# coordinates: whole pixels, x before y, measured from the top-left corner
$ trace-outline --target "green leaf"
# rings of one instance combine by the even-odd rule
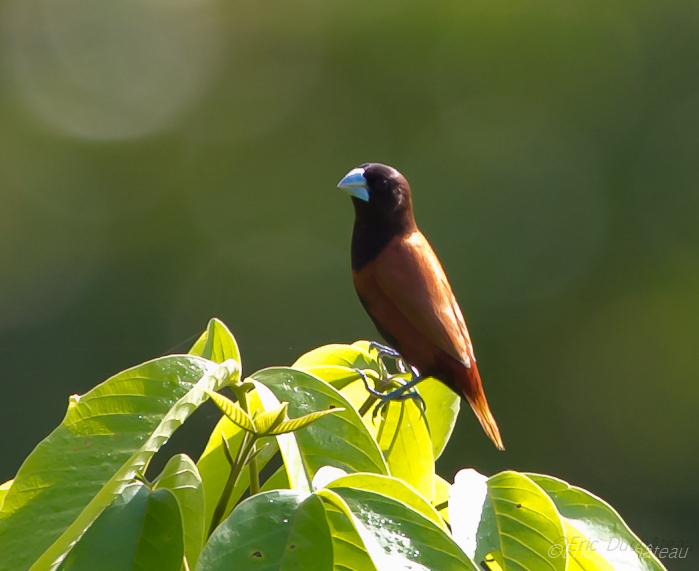
[[[204,486],[206,501],[206,530],[210,526],[213,514],[219,499],[223,491],[231,469],[223,451],[222,440],[222,433],[226,437],[232,452],[237,452],[242,442],[244,431],[230,421],[227,416],[223,416],[212,432],[206,447],[197,464]],[[277,442],[275,437],[261,439],[256,446],[261,447],[267,444],[256,458],[258,467],[261,471],[278,450]],[[246,468],[241,474],[239,481],[232,494],[227,508],[227,512],[232,509],[249,486],[249,472]],[[256,390],[252,390],[247,393],[249,409],[253,412],[263,409]]]
[[[211,391],[205,390],[205,392],[225,415],[235,424],[244,430],[253,433],[255,432],[255,427],[249,415],[241,409],[239,405],[235,403],[223,395]]]
[[[268,434],[273,435],[277,435],[296,431],[308,426],[317,420],[327,415],[339,413],[344,411],[344,408],[332,408],[334,409],[324,410],[309,413],[300,417],[283,421],[280,425],[270,430]]]
[[[340,487],[364,489],[382,494],[403,503],[430,520],[445,531],[448,529],[434,507],[414,489],[401,480],[395,477],[372,474],[356,473],[341,477],[326,485],[326,488],[331,490]]]
[[[566,567],[566,558],[555,556],[555,548],[565,537],[561,520],[552,501],[537,485],[524,475],[513,472],[504,472],[488,479],[488,498],[485,512],[491,516],[483,521],[483,529],[479,528],[476,558],[479,561],[496,548],[501,552],[505,570],[512,568],[536,571],[546,568],[555,571],[564,571]],[[489,530],[490,525],[496,526],[497,539],[495,541]]]
[[[214,317],[209,322],[206,330],[199,338],[192,347],[188,353],[200,356],[217,363],[222,363],[229,359],[235,360],[239,365],[242,372],[242,363],[238,346],[233,336],[224,323]]]
[[[283,401],[277,409],[257,414],[255,418],[256,432],[260,434],[274,433],[270,432],[281,425],[287,417],[288,403],[284,402]]]
[[[565,537],[561,521],[551,499],[533,482],[524,475],[513,472],[503,472],[484,481],[484,477],[471,470],[463,470],[457,474],[450,493],[449,510],[453,536],[467,555],[474,557],[476,562],[483,562],[490,554],[501,560],[504,570],[553,571],[565,571],[566,559],[555,552],[557,547]]]
[[[0,508],[1,510],[3,504],[4,498],[6,495],[14,480],[10,480],[0,485]]]
[[[448,508],[449,493],[451,485],[437,474],[435,474],[434,482],[435,486],[435,491],[432,504],[438,512],[441,518],[448,524],[450,523]]]
[[[331,490],[342,498],[352,512],[353,522],[363,542],[377,569],[408,569],[413,568],[446,571],[478,570],[443,528],[405,504],[383,494],[355,488],[338,487]]]
[[[577,529],[563,518],[563,522],[565,533],[565,542],[561,542],[560,546],[561,556],[567,557],[567,564],[566,571],[615,571],[615,568],[605,559],[600,554],[594,543]],[[625,560],[621,568],[626,569]],[[554,555],[558,548],[551,553]],[[635,569],[642,569],[640,566]],[[635,568],[629,567],[630,570]]]
[[[317,365],[319,366],[304,367],[302,370],[319,378],[326,382],[338,390],[351,404],[358,411],[365,402],[370,396],[366,389],[363,381],[356,370],[336,365]],[[364,424],[371,435],[376,439],[381,422],[374,422],[373,415],[373,407],[367,411],[363,417]],[[370,381],[375,381],[379,379],[379,374],[375,371],[371,369],[363,369]]]
[[[211,362],[198,357],[179,355],[156,359],[118,374],[81,397],[73,396],[63,423],[38,445],[21,467],[0,511],[0,543],[3,547],[0,570],[20,571],[32,567],[37,570],[47,569],[68,550],[84,531],[138,473],[144,471],[151,457],[186,419],[206,398],[202,388],[215,389],[235,370],[231,362],[207,373]]]
[[[358,571],[376,571],[376,567],[367,552],[363,542],[354,524],[352,513],[340,496],[329,490],[323,489],[315,494],[322,499],[332,542],[333,554],[333,569],[337,570]]]
[[[286,450],[282,444],[287,435],[278,436],[280,445],[292,487],[299,485],[299,461],[305,471],[309,482],[318,469],[326,465],[338,467],[350,473],[359,472],[388,473],[388,468],[377,444],[367,430],[358,414],[338,391],[323,381],[305,372],[289,368],[271,368],[257,372],[252,377],[258,385],[266,386],[274,397],[271,401],[257,388],[266,408],[271,409],[277,407],[279,401],[288,401],[290,414],[296,417],[321,410],[341,408],[346,410],[325,417],[312,424],[293,433],[294,445]],[[298,452],[292,451],[297,444]],[[298,454],[299,458],[291,459]]]
[[[179,571],[182,567],[184,549],[181,518],[177,500],[169,490],[163,489],[152,491],[145,485],[138,483],[130,486],[109,506],[102,513],[88,529],[61,564],[58,571],[125,571],[138,570]]]
[[[609,566],[615,569],[620,568],[631,570],[660,571],[666,569],[655,556],[631,530],[615,510],[606,502],[581,488],[573,486],[562,480],[549,476],[534,474],[525,474],[533,481],[552,499],[559,512],[574,529],[567,534],[568,540],[567,551],[569,555],[587,555],[591,557],[593,552],[607,561]],[[594,546],[593,550],[588,549],[590,545]]]
[[[453,431],[460,409],[461,397],[438,380],[430,377],[420,382],[417,387],[419,392],[426,404],[426,415],[430,433],[434,458],[435,460],[440,457]]]
[[[377,440],[386,458],[391,475],[406,481],[430,502],[434,496],[434,473],[435,467],[430,436],[425,417],[412,399],[401,402],[392,402],[387,405],[387,413],[379,431]]]
[[[205,539],[205,501],[204,490],[201,478],[194,462],[183,453],[172,457],[154,483],[153,489],[167,489],[173,494],[179,505],[184,533],[184,553],[190,569],[194,568]]]
[[[357,409],[366,398],[367,394],[360,376],[355,369],[337,365],[316,365],[305,367],[294,367],[305,371],[325,381],[344,394],[344,390],[350,385],[358,381],[363,390],[363,395],[364,399],[358,402]],[[377,373],[371,369],[364,369],[365,374],[372,375],[375,380],[379,378]]]
[[[330,344],[315,349],[301,356],[291,367],[301,369],[322,365],[324,366],[331,365],[363,370],[368,369],[374,370],[378,375],[385,376],[385,370],[377,359],[368,352],[360,347],[341,344]]]
[[[333,567],[332,545],[322,501],[316,495],[301,494],[291,490],[275,490],[258,494],[242,502],[216,530],[202,552],[196,569],[200,571],[227,571],[231,569],[242,571],[269,569],[302,569],[310,571],[325,571]]]

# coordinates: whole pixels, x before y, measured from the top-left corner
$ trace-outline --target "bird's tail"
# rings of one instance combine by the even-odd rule
[[[459,383],[463,393],[470,405],[485,432],[499,450],[505,450],[498,426],[490,410],[482,385],[481,378],[475,363],[472,362],[472,366],[467,369],[463,369],[466,375],[462,375]]]

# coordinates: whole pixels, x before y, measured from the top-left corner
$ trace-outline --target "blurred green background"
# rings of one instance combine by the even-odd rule
[[[683,561],[663,560],[669,569],[695,569],[699,560],[699,351],[699,4],[694,0],[639,1],[605,0],[466,2],[137,0],[3,0],[0,25],[0,361],[3,397],[0,409],[0,482],[12,477],[33,446],[61,421],[71,393],[81,393],[122,369],[173,350],[185,351],[213,315],[225,320],[240,342],[246,371],[290,362],[316,345],[378,337],[357,301],[350,279],[349,246],[353,214],[349,198],[334,186],[349,169],[368,160],[397,166],[411,181],[418,222],[442,260],[470,326],[490,402],[508,450],[499,454],[465,410],[438,469],[447,478],[466,465],[489,474],[508,468],[554,474],[606,498],[646,542],[697,542]],[[180,445],[198,451],[218,414],[208,408]]]

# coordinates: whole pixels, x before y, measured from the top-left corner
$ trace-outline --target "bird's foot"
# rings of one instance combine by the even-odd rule
[[[417,390],[411,390],[407,388],[413,381],[396,389],[388,393],[382,394],[374,409],[372,416],[372,421],[375,421],[376,418],[386,406],[392,402],[400,402],[408,400],[413,400],[413,401],[420,411],[421,414],[424,418],[426,411],[426,404],[423,398]]]
[[[398,359],[402,358],[400,354],[391,347],[372,341],[369,344],[369,350],[377,350],[377,357],[387,356],[391,358]]]
[[[369,346],[370,350],[376,350],[378,360],[382,360],[384,356],[394,360],[399,371],[402,374],[410,373],[412,380],[420,376],[417,370],[406,362],[399,352],[388,346],[372,341]]]
[[[427,408],[423,398],[416,390],[412,390],[422,379],[418,376],[414,374],[413,378],[408,382],[389,392],[383,393],[370,386],[367,375],[359,369],[355,369],[365,385],[365,389],[374,397],[379,400],[374,409],[372,420],[376,418],[383,408],[391,402],[399,402],[412,399],[420,410],[423,417]]]

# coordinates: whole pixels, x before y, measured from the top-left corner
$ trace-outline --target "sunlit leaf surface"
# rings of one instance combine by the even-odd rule
[[[381,374],[384,370],[378,360],[367,351],[360,346],[336,344],[332,344],[317,348],[301,356],[292,366],[295,368],[303,368],[321,365],[332,365],[346,367],[352,369],[373,369],[376,373]]]
[[[354,518],[351,511],[342,498],[329,489],[323,489],[316,494],[323,500],[326,520],[329,528],[333,549],[333,559],[334,569],[352,571],[376,571],[376,567],[366,549],[354,522]]]
[[[494,552],[500,552],[505,571],[516,570],[540,571],[547,569],[551,571],[564,571],[566,567],[566,558],[561,556],[557,549],[565,537],[561,520],[552,501],[537,485],[524,475],[513,472],[504,472],[487,479],[487,494],[483,508],[481,522],[478,528],[475,558],[477,562],[484,561],[488,555]],[[450,513],[454,518],[454,512],[460,506],[450,504]]]
[[[447,532],[447,528],[437,512],[426,499],[403,481],[396,477],[386,476],[375,474],[367,474],[359,473],[346,475],[335,480],[326,486],[330,490],[340,487],[355,488],[367,490],[385,495],[406,505],[419,513]]]
[[[189,351],[189,353],[200,356],[217,363],[222,363],[229,359],[235,360],[239,365],[242,372],[242,363],[238,346],[236,340],[226,326],[219,320],[214,318],[209,321],[206,331],[202,334]]]
[[[430,502],[434,496],[434,474],[435,468],[430,435],[427,425],[425,416],[413,400],[407,400],[402,402],[393,402],[387,405],[384,420],[379,431],[378,442],[386,458],[391,474],[403,480],[413,487]]]
[[[254,432],[254,426],[248,414],[243,411],[237,403],[235,403],[226,397],[217,393],[210,391],[205,391],[206,393],[212,400],[231,421],[232,422],[244,430],[250,432]]]
[[[594,557],[598,562],[599,568],[605,569],[609,567],[631,571],[661,571],[663,567],[654,555],[628,527],[619,515],[609,504],[585,490],[568,484],[562,480],[553,477],[535,474],[526,475],[546,492],[553,501],[560,514],[571,528],[568,533],[569,544],[567,549],[568,553],[578,555],[577,559],[590,559]],[[603,567],[602,559],[608,567]]]
[[[452,571],[477,570],[475,566],[445,531],[435,523],[401,502],[382,494],[355,488],[336,487],[331,490],[342,498],[352,512],[354,523],[377,569],[402,569]]]

